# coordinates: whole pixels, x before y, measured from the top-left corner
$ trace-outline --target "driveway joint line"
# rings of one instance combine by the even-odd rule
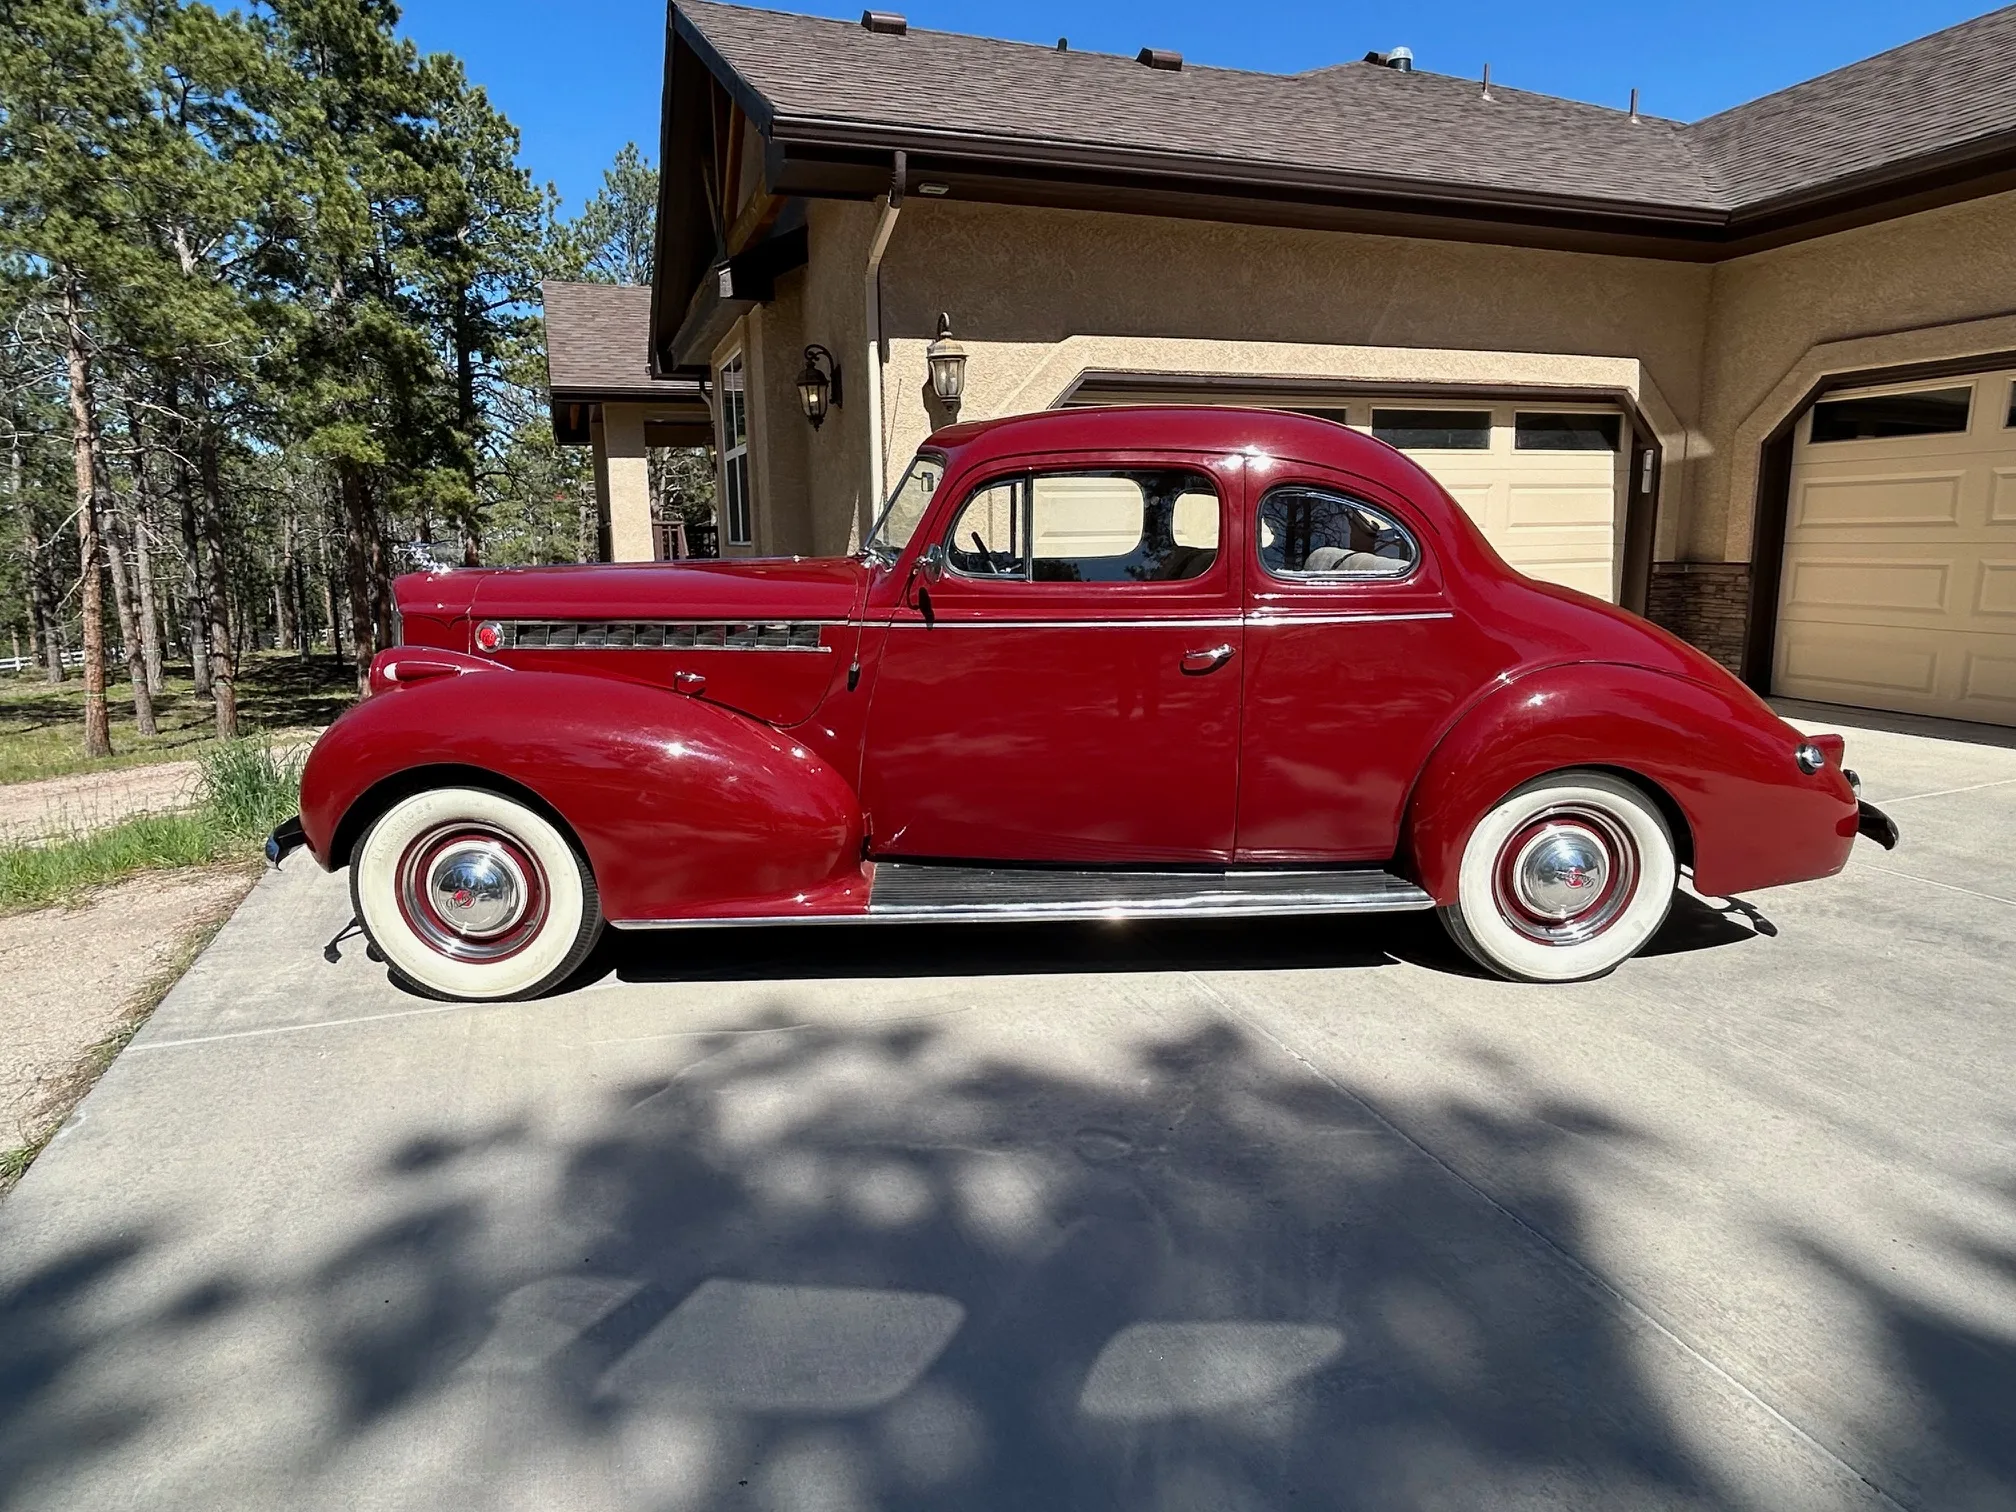
[[[1958,885],[1918,876],[1871,862],[1860,863],[1867,869],[1919,883],[2016,908],[2016,899],[1988,893]]]
[[[493,1002],[450,1004],[301,1024],[259,1027],[208,1035],[171,1039],[146,1039],[129,1047],[125,1053],[130,1055],[159,1050],[175,1049],[224,1042],[346,1027],[414,1017],[466,1012],[498,1006]]]
[[[1871,1490],[1896,1512],[1912,1512],[1886,1489],[1773,1404],[1766,1397],[1658,1317],[1656,1313],[1558,1243],[1548,1233],[1503,1202],[1380,1111],[1369,1100],[1329,1074],[1274,1031],[1250,1017],[1234,1000],[1196,972],[1186,974],[1228,1015],[1265,1040],[1335,1092],[1353,1102],[1369,1116],[1545,1248],[1580,1278],[1749,1400],[1799,1440]]]
[[[1965,794],[2008,785],[2016,784],[2016,777],[1966,786],[1887,798],[1882,801],[1886,804],[1892,804],[1923,799]]]

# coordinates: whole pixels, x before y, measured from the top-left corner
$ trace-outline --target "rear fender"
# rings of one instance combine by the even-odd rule
[[[1455,902],[1463,846],[1476,822],[1511,790],[1536,777],[1567,768],[1604,768],[1641,782],[1684,827],[1675,837],[1684,857],[1691,851],[1696,887],[1716,896],[1833,874],[1844,864],[1858,823],[1854,795],[1835,760],[1817,774],[1802,773],[1793,757],[1800,736],[1737,686],[1726,690],[1667,673],[1621,664],[1579,663],[1542,669],[1511,680],[1472,706],[1432,752],[1408,804],[1405,866],[1439,904]]]
[[[311,849],[325,867],[340,866],[363,826],[402,794],[430,784],[430,769],[457,769],[443,781],[487,774],[536,798],[571,830],[594,869],[606,913],[616,920],[831,909],[864,892],[860,803],[844,779],[803,745],[752,719],[661,688],[565,673],[511,671],[486,662],[496,675],[437,675],[411,682],[384,678],[384,689],[347,712],[318,740],[302,777],[302,823]]]

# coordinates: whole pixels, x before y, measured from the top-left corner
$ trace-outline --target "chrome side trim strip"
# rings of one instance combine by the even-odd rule
[[[1264,613],[1248,617],[1245,623],[1248,628],[1262,628],[1284,625],[1371,623],[1452,619],[1455,613],[1448,610],[1428,611],[1378,612],[1327,614]]]
[[[1422,891],[1416,896],[1393,893],[1374,898],[1269,896],[1263,899],[1242,900],[1231,897],[1127,904],[964,905],[881,908],[860,914],[609,921],[613,928],[638,931],[698,928],[781,927],[808,925],[950,923],[1045,923],[1167,918],[1191,919],[1242,916],[1283,916],[1420,911],[1435,907],[1431,896]]]
[[[755,621],[557,620],[498,620],[501,639],[498,650],[708,649],[793,651],[831,654],[831,648],[820,643],[821,629],[844,621]]]
[[[1315,614],[1270,613],[1251,616],[1209,616],[1126,619],[1114,618],[1062,619],[989,619],[957,620],[940,617],[934,622],[907,619],[890,621],[891,628],[942,629],[1143,628],[1265,628],[1282,625],[1347,624],[1453,619],[1453,610],[1422,611]]]

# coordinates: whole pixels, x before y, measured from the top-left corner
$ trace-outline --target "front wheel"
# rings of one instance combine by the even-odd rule
[[[1603,976],[1638,951],[1660,927],[1669,911],[1678,876],[1672,833],[1658,809],[1640,789],[1622,779],[1595,771],[1570,771],[1543,777],[1518,788],[1479,820],[1465,845],[1459,872],[1457,901],[1439,911],[1451,936],[1468,955],[1494,973],[1514,980],[1564,982]]]
[[[351,891],[357,917],[397,977],[428,996],[469,1001],[532,997],[557,986],[580,966],[596,942],[603,924],[593,872],[566,837],[548,820],[522,803],[482,789],[443,787],[410,796],[386,811],[359,840],[351,857]]]

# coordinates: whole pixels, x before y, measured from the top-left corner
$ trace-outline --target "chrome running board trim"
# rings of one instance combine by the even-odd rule
[[[1427,910],[1435,906],[1431,896],[1410,882],[1380,870],[1148,872],[1011,867],[966,867],[911,863],[880,863],[866,913],[611,921],[613,928],[640,929],[899,923],[1018,923],[1137,919],[1307,915]]]

